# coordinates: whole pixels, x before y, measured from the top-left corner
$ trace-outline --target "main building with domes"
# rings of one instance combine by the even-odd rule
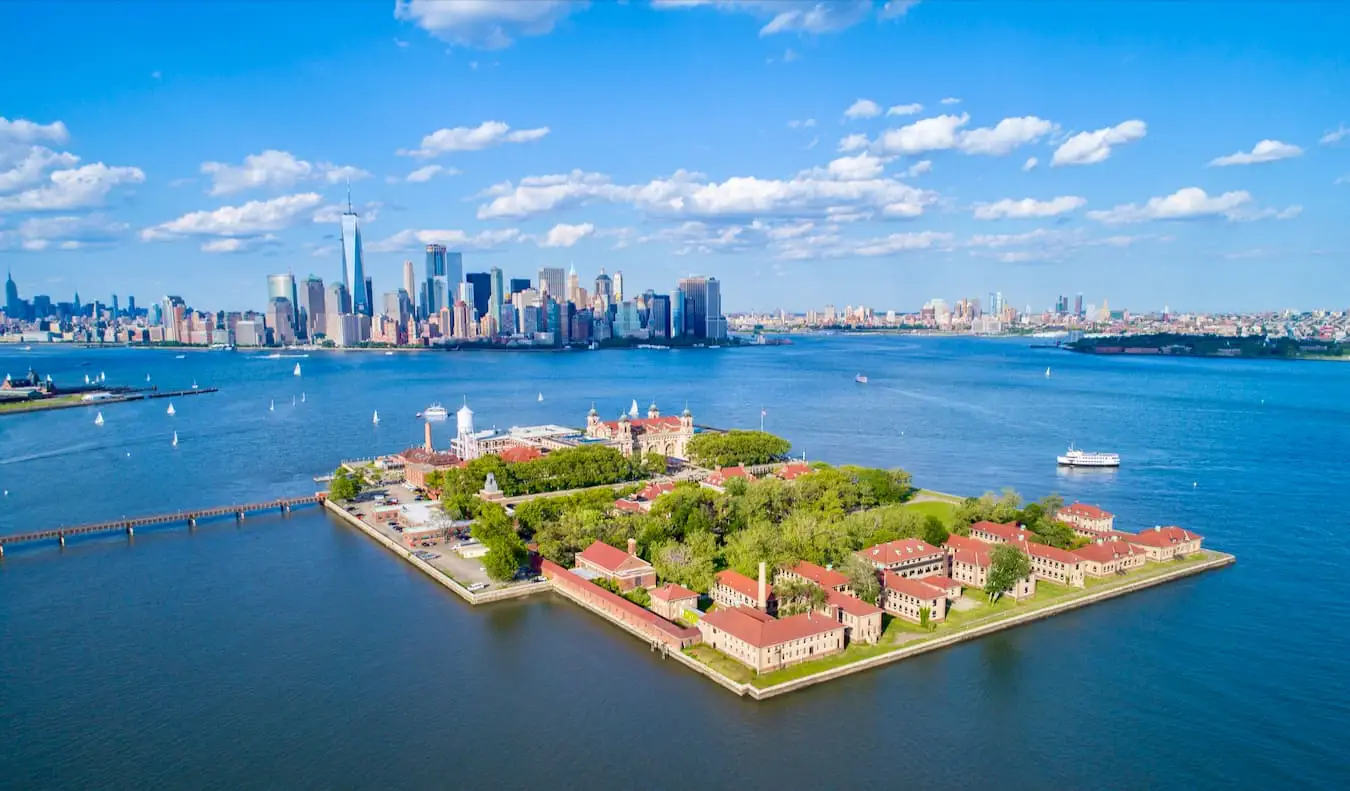
[[[687,458],[687,445],[695,433],[692,413],[687,407],[679,417],[663,417],[654,403],[649,406],[646,418],[631,417],[625,412],[615,421],[602,421],[599,414],[593,406],[589,413],[585,433],[586,439],[601,440],[631,457],[634,453],[641,455],[653,452],[680,459]]]

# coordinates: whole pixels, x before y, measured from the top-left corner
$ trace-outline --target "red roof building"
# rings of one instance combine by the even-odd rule
[[[949,599],[955,599],[960,597],[962,593],[963,583],[944,575],[935,575],[921,578],[918,581],[944,591]]]
[[[1009,543],[1026,540],[1029,531],[1014,522],[1010,523],[995,523],[987,521],[974,522],[970,527],[970,537],[993,544],[1000,543]]]
[[[614,503],[615,509],[631,513],[646,513],[650,512],[653,502],[662,495],[674,490],[675,484],[670,482],[649,484],[640,491],[628,497],[618,499]]]
[[[649,639],[659,642],[669,650],[678,651],[701,640],[700,633],[695,629],[677,626],[623,597],[601,588],[573,571],[569,571],[543,558],[540,564],[542,574],[552,581],[554,590],[568,598],[621,624]]]
[[[709,612],[700,619],[699,628],[705,643],[761,673],[841,652],[845,645],[845,627],[835,619],[820,613],[805,613],[778,620],[751,608],[733,607]]]
[[[879,601],[883,609],[898,617],[917,623],[922,621],[921,609],[928,608],[928,620],[935,623],[945,620],[947,605],[947,595],[945,590],[902,575],[887,571],[883,575],[883,584]]]
[[[845,593],[851,593],[851,583],[846,574],[805,561],[801,561],[789,568],[779,569],[775,578],[775,583],[779,583],[784,579],[797,579],[812,582],[829,591],[837,591]]]
[[[1143,548],[1149,559],[1160,562],[1175,559],[1200,550],[1203,537],[1190,531],[1174,526],[1160,526],[1141,531],[1138,535],[1125,539],[1130,543]]]
[[[1115,574],[1123,574],[1130,570],[1145,565],[1147,554],[1145,550],[1126,541],[1110,539],[1097,539],[1097,541],[1072,552],[1083,561],[1084,573],[1089,576],[1104,577]]]
[[[699,594],[682,586],[669,582],[652,590],[650,594],[652,611],[665,618],[676,621],[687,610],[697,610]]]
[[[629,539],[627,552],[598,541],[594,542],[584,550],[576,555],[576,569],[593,575],[611,579],[623,590],[629,590],[636,587],[650,587],[656,584],[656,573],[651,564],[637,556],[635,540]]]
[[[777,470],[775,474],[781,479],[787,481],[791,481],[803,475],[808,474],[812,471],[809,465],[804,462],[789,462]]]
[[[882,633],[883,610],[852,595],[827,588],[826,601],[823,612],[845,626],[847,641],[874,644],[879,641]]]
[[[703,483],[714,489],[721,490],[731,478],[738,478],[748,481],[754,480],[754,476],[750,475],[742,465],[728,467],[718,467],[704,479]]]
[[[917,538],[908,538],[868,547],[856,553],[878,569],[909,577],[921,577],[945,572],[946,564],[945,555],[943,551]]]
[[[714,602],[723,608],[742,607],[752,608],[767,612],[775,608],[772,587],[765,579],[764,564],[760,563],[760,581],[753,580],[733,570],[728,569],[716,574],[710,595]]]
[[[512,463],[523,463],[535,460],[541,458],[544,454],[542,450],[538,448],[530,446],[515,446],[502,451],[499,455],[503,462]]]
[[[1076,502],[1060,509],[1056,514],[1056,519],[1070,525],[1077,534],[1088,537],[1092,537],[1113,530],[1114,524],[1114,515],[1096,506]]]

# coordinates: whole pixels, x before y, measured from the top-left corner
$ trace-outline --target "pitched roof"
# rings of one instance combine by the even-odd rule
[[[1093,519],[1106,519],[1113,518],[1114,515],[1096,506],[1076,502],[1062,508],[1059,513],[1085,517]]]
[[[804,462],[789,462],[777,470],[777,476],[788,481],[793,480],[800,476],[811,472],[810,466]]]
[[[858,598],[833,590],[827,590],[826,598],[827,604],[855,616],[862,617],[882,613],[881,609]]]
[[[764,648],[837,630],[842,631],[844,626],[828,616],[818,613],[805,613],[781,619],[762,619],[762,614],[749,608],[738,607],[716,610],[703,616],[701,622],[717,628],[757,648]]]
[[[992,548],[990,544],[968,536],[963,536],[956,534],[950,534],[944,545],[950,551],[964,550],[971,551],[986,552]]]
[[[637,568],[650,567],[649,563],[633,555],[597,540],[580,553],[579,557],[611,573]]]
[[[1082,559],[1098,563],[1109,563],[1121,557],[1137,555],[1142,555],[1145,551],[1125,541],[1102,541],[1098,543],[1092,543],[1072,552],[1072,553]]]
[[[506,449],[498,455],[504,462],[513,463],[527,462],[541,457],[545,454],[539,449],[534,447],[524,446],[517,446]]]
[[[986,568],[990,566],[992,561],[987,550],[955,549],[951,555],[953,563],[960,563],[979,566],[979,567]]]
[[[623,597],[606,590],[544,558],[540,565],[542,574],[568,587],[581,587],[591,595],[604,600],[610,607],[621,610],[630,616],[652,627],[681,640],[691,639],[699,634],[695,629],[677,626],[663,618]]]
[[[851,584],[849,578],[843,573],[802,560],[790,568],[791,572],[824,588],[831,589]]]
[[[754,600],[758,600],[758,581],[745,576],[734,570],[729,569],[716,573],[715,578],[716,584],[722,585]],[[772,586],[766,582],[766,596],[772,596]]]
[[[645,509],[642,502],[633,499],[625,498],[621,498],[614,501],[614,506],[616,509],[633,513],[644,513]]]
[[[1192,532],[1176,526],[1160,526],[1142,531],[1137,535],[1127,539],[1130,543],[1161,548],[1170,547],[1180,542],[1202,540],[1201,536]]]
[[[987,521],[980,521],[969,526],[972,532],[979,531],[999,537],[1006,541],[1024,540],[1028,531],[1015,522],[1009,523],[995,523]]]
[[[674,482],[663,482],[661,483],[652,483],[643,488],[637,495],[641,500],[653,501],[662,495],[670,492],[674,490],[675,486]]]
[[[1081,559],[1072,552],[1047,545],[1032,542],[1020,535],[1015,544],[1033,558],[1037,557],[1072,565],[1079,563]]]
[[[650,598],[663,601],[676,601],[691,598],[697,598],[698,594],[695,592],[677,584],[668,582],[664,585],[650,592]]]
[[[899,563],[911,559],[942,552],[918,538],[908,538],[877,545],[860,550],[857,554],[878,565],[889,565]]]
[[[753,476],[749,474],[743,465],[738,465],[729,467],[720,467],[716,469],[708,475],[706,481],[714,485],[720,485],[732,478],[741,478],[747,480],[753,480]]]
[[[681,427],[681,418],[676,416],[665,416],[653,418],[631,418],[627,421],[630,425],[634,434],[650,432],[663,432],[678,431]],[[612,433],[617,433],[620,421],[605,421],[604,425],[608,427]]]
[[[943,575],[931,575],[926,577],[920,578],[920,582],[946,590],[955,587],[963,587],[962,583]]]
[[[921,600],[931,600],[941,598],[946,598],[946,591],[918,580],[887,572],[884,575],[884,587]]]
[[[415,446],[405,450],[399,454],[406,464],[422,464],[440,468],[445,468],[457,466],[462,462],[454,453],[445,452],[429,451],[420,446]]]

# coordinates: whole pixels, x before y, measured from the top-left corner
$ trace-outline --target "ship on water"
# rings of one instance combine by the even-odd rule
[[[1071,445],[1066,453],[1057,457],[1057,465],[1069,467],[1093,467],[1100,468],[1120,466],[1120,457],[1117,453],[1090,452],[1076,449]]]

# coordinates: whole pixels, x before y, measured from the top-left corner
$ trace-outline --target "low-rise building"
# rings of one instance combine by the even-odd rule
[[[918,580],[885,570],[879,602],[884,610],[896,616],[915,623],[921,622],[921,609],[928,608],[928,620],[935,623],[945,620],[947,605],[947,597],[945,591]]]
[[[669,620],[676,620],[688,610],[697,610],[699,595],[693,591],[673,583],[667,583],[652,590],[650,594],[651,604],[650,609],[658,615]]]
[[[1076,534],[1091,538],[1110,531],[1114,530],[1114,515],[1096,506],[1076,502],[1060,509],[1056,514],[1056,519],[1070,525]]]
[[[825,614],[833,618],[845,627],[845,634],[848,642],[861,642],[874,644],[880,640],[883,625],[882,610],[854,596],[835,590],[827,589],[825,605],[822,609]]]
[[[728,481],[737,478],[748,482],[754,480],[754,476],[749,473],[743,465],[728,467],[718,467],[701,482],[706,486],[720,492],[724,490]]]
[[[554,590],[580,604],[602,614],[656,644],[664,646],[665,650],[678,651],[700,641],[700,632],[692,628],[677,626],[623,597],[601,588],[578,574],[577,570],[569,571],[544,558],[540,565],[542,574],[552,582]]]
[[[791,481],[796,479],[811,472],[811,467],[804,461],[789,462],[778,469],[774,475],[785,481]]]
[[[960,598],[962,594],[963,586],[961,582],[945,575],[935,575],[921,578],[920,577],[919,581],[936,588],[944,592],[949,600]]]
[[[760,562],[758,582],[749,578],[731,569],[716,573],[710,595],[713,600],[718,606],[727,608],[744,607],[770,612],[776,609],[772,588],[767,582],[765,564]]]
[[[952,534],[944,545],[949,561],[949,577],[967,587],[986,588],[989,570],[992,564],[991,555],[992,546],[984,542],[969,537]],[[1006,593],[1019,601],[1034,596],[1036,591],[1034,576],[1030,575],[1016,581],[1012,589]]]
[[[792,566],[778,569],[775,576],[774,583],[779,584],[785,580],[798,580],[812,582],[828,591],[835,591],[851,595],[852,591],[850,579],[843,573],[805,561],[801,561]]]
[[[1175,559],[1200,550],[1203,539],[1200,535],[1176,526],[1158,526],[1144,531],[1128,539],[1129,543],[1142,547],[1145,551],[1149,560],[1160,562]]]
[[[970,525],[969,537],[991,544],[1016,542],[1026,535],[1029,531],[1015,522],[1007,523],[997,523],[986,521],[980,521]]]
[[[650,588],[656,584],[656,573],[651,564],[637,556],[635,539],[629,539],[627,552],[597,540],[575,557],[575,569],[587,578],[602,577],[612,580],[621,590],[630,590],[637,587]]]
[[[1023,527],[1014,523],[1003,524],[987,522],[977,522],[971,526],[970,535],[974,538],[996,544],[1010,544],[1018,547],[1027,553],[1031,561],[1033,575],[1040,579],[1058,584],[1081,588],[1085,584],[1082,560],[1071,552],[1032,541],[1035,534]]]
[[[671,482],[663,483],[651,483],[635,494],[616,500],[614,505],[617,510],[626,511],[632,513],[649,513],[655,500],[661,496],[674,490],[675,484]]]
[[[946,569],[946,557],[942,550],[916,538],[908,538],[872,546],[856,553],[879,570],[906,577],[920,577],[944,573]]]
[[[704,642],[760,673],[768,672],[802,662],[838,653],[845,647],[845,627],[835,619],[820,613],[805,613],[778,620],[755,608],[731,607],[708,613],[699,621],[698,628]]]
[[[1096,577],[1104,577],[1116,574],[1124,574],[1130,570],[1145,565],[1147,555],[1144,549],[1122,540],[1099,538],[1094,542],[1072,552],[1083,561],[1083,570],[1086,575]]]

